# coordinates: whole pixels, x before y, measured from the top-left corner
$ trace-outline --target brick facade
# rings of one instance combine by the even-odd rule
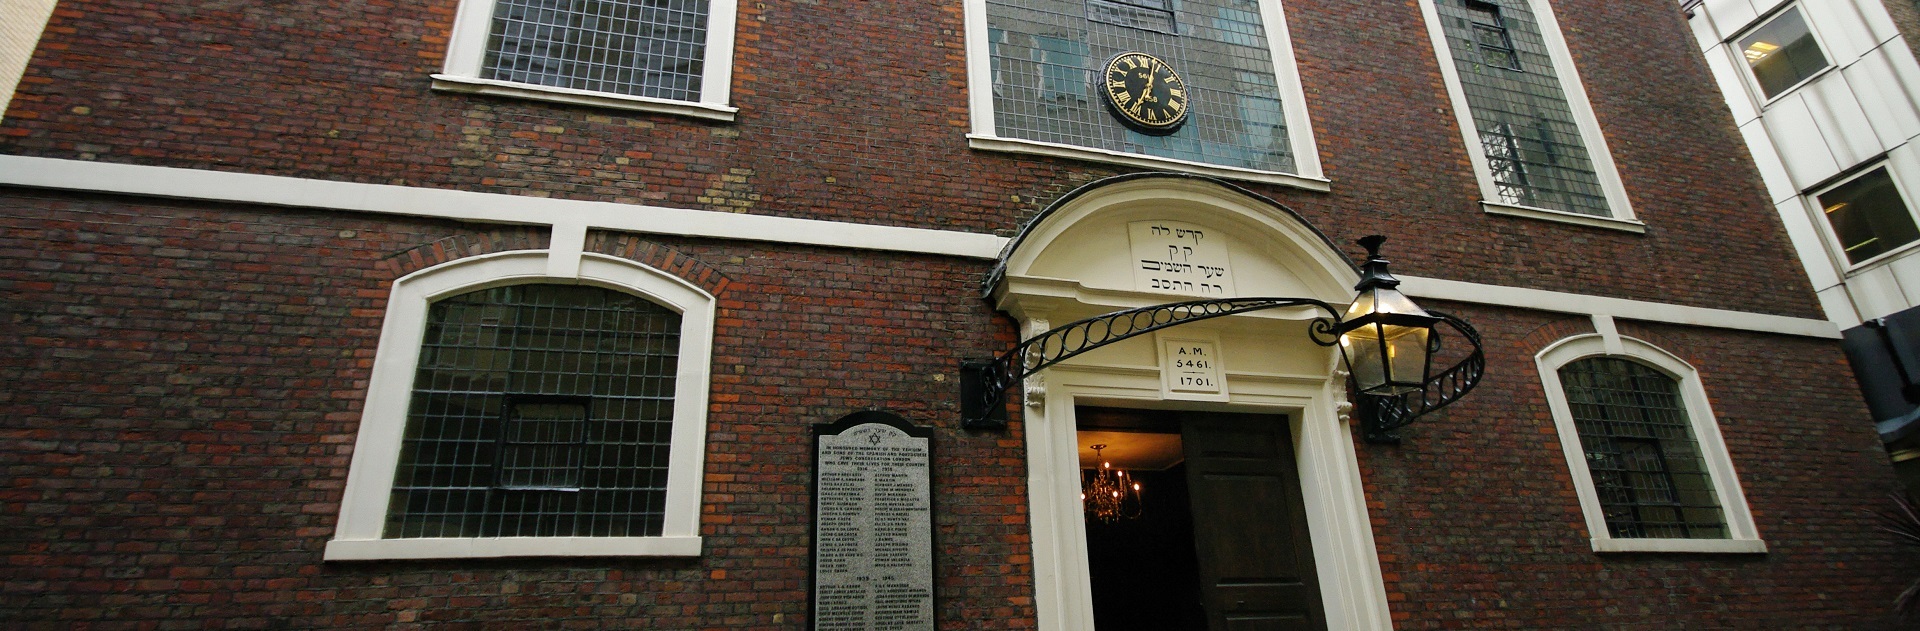
[[[427,75],[438,71],[455,2],[372,4],[347,12],[327,4],[152,5],[124,0],[62,3],[0,129],[0,151],[12,154],[197,168],[1008,234],[1064,190],[1120,171],[1067,160],[1014,157],[970,150],[959,3],[869,3],[844,8],[798,2],[744,3],[732,94],[741,116],[732,125],[431,91]],[[1558,1],[1556,10],[1646,235],[1629,235],[1480,213],[1477,191],[1416,3],[1410,0],[1381,5],[1340,0],[1298,0],[1285,5],[1331,194],[1253,185],[1335,236],[1419,224],[1422,238],[1394,242],[1401,272],[1539,289],[1575,287],[1601,295],[1814,317],[1819,313],[1776,220],[1674,2]],[[1742,226],[1740,238],[1707,239],[1725,226]],[[105,67],[115,69],[110,80],[88,80]]]
[[[803,628],[808,585],[809,425],[881,408],[934,428],[939,628],[1033,628],[1037,622],[1023,424],[992,434],[958,430],[957,363],[1012,347],[1016,325],[978,297],[991,262],[954,257],[593,230],[584,249],[661,269],[717,296],[700,558],[326,563],[389,290],[397,277],[461,257],[548,246],[545,229],[380,215],[0,187],[0,413],[0,616],[36,628],[316,627]],[[62,1],[0,126],[0,154],[172,167],[1008,235],[1070,189],[1132,168],[970,150],[961,2],[747,2],[740,9],[732,93],[740,118],[724,123],[433,91],[456,2],[157,3],[132,0]],[[1469,319],[1488,338],[1489,378],[1471,398],[1409,429],[1404,446],[1359,446],[1360,467],[1395,628],[1651,629],[1872,628],[1910,575],[1912,557],[1878,532],[1870,515],[1896,487],[1837,345],[1828,340],[1621,320],[1621,333],[1654,342],[1700,369],[1769,553],[1762,555],[1593,554],[1532,356],[1556,340],[1593,331],[1586,317],[1464,303],[1434,305]],[[1285,9],[1331,193],[1248,183],[1342,243],[1378,230],[1390,235],[1395,272],[1462,281],[1807,318],[1823,317],[1673,0],[1554,0],[1561,26],[1646,235],[1486,214],[1416,1],[1287,0]]]
[[[1826,342],[1622,322],[1619,334],[1644,340],[1676,354],[1699,370],[1760,531],[1770,547],[1766,555],[1596,554],[1589,549],[1587,530],[1532,356],[1554,341],[1594,332],[1588,319],[1435,303],[1475,323],[1487,339],[1490,376],[1471,397],[1410,428],[1402,446],[1363,448],[1363,476],[1398,629],[1488,628],[1675,629],[1876,629],[1911,556],[1872,536],[1879,522],[1868,510],[1888,505],[1887,467],[1876,437],[1858,431],[1860,413],[1845,403],[1853,384],[1843,355]],[[1816,377],[1783,385],[1785,373]]]
[[[17,622],[147,625],[209,619],[244,628],[363,627],[412,622],[518,623],[551,626],[786,628],[805,615],[810,468],[809,427],[863,409],[884,408],[921,421],[955,416],[954,365],[1011,341],[1010,328],[974,296],[975,266],[937,258],[690,240],[595,238],[594,249],[651,264],[716,291],[720,304],[702,524],[707,553],[699,560],[603,560],[321,564],[318,551],[332,533],[389,284],[413,269],[500,247],[545,244],[516,230],[302,212],[52,194],[8,195],[0,207],[9,329],[15,340],[0,365],[12,388],[5,398],[8,484],[0,530],[31,536],[5,536],[5,608]],[[1019,432],[968,436],[944,422],[936,440],[943,619],[950,629],[984,617],[1006,618],[1011,629],[1032,616]]]

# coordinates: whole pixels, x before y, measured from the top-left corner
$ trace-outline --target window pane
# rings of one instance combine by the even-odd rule
[[[482,78],[574,89],[688,101],[699,101],[708,10],[707,0],[499,0],[495,7]]]
[[[1876,257],[1920,238],[1914,219],[1886,170],[1883,166],[1818,196],[1818,200],[1849,261],[1857,263]]]
[[[1470,19],[1473,23],[1474,43],[1479,47],[1481,55],[1487,64],[1494,67],[1516,70],[1520,69],[1507,28],[1501,20],[1499,6],[1470,0],[1465,7]]]
[[[1791,88],[1829,65],[1796,6],[1739,40],[1739,45],[1765,95],[1770,98]]]
[[[1674,380],[1642,364],[1618,358],[1591,358],[1566,365],[1559,372],[1610,535],[1617,538],[1726,538],[1727,532],[1715,493]]]
[[[987,0],[995,130],[1005,137],[1274,172],[1297,171],[1278,79],[1259,3],[1243,0]],[[1149,136],[1130,130],[1116,120],[1090,88],[1094,71],[1120,52],[1141,51],[1162,58],[1180,74],[1188,88],[1192,106],[1187,123],[1171,136]]]
[[[1497,202],[1599,216],[1613,215],[1566,95],[1561,88],[1538,21],[1527,1],[1435,0],[1435,5],[1467,103],[1489,162]]]
[[[386,526],[388,538],[539,536],[657,536],[661,532],[678,347],[679,315],[645,300],[610,290],[582,286],[520,285],[472,292],[435,302],[430,310]]]

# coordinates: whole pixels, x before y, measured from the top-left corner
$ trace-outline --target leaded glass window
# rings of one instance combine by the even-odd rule
[[[1470,114],[1487,153],[1499,203],[1599,216],[1612,216],[1598,173],[1546,46],[1544,35],[1528,0],[1434,0]]]
[[[996,135],[1002,137],[1257,170],[1292,173],[1296,168],[1280,87],[1259,0],[987,0]],[[1091,89],[1098,69],[1119,52],[1145,52],[1166,60],[1184,79],[1189,91],[1190,117],[1185,126],[1169,136],[1151,136],[1132,131],[1114,119]]]
[[[1483,59],[1489,66],[1517,70],[1521,68],[1510,37],[1500,15],[1499,7],[1490,3],[1469,1],[1465,6],[1472,26],[1474,44],[1478,48]]]
[[[700,101],[709,4],[707,0],[498,0],[493,12],[481,78],[580,90],[686,101]]]
[[[1621,358],[1599,357],[1572,362],[1558,371],[1611,538],[1727,538],[1729,530],[1675,379],[1644,364]]]
[[[485,289],[440,300],[431,305],[385,527],[386,538],[571,536],[622,537],[661,535],[681,322],[679,314],[636,296],[587,286],[534,284]]]

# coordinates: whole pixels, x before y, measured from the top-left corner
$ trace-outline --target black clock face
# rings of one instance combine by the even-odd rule
[[[1115,56],[1108,64],[1100,80],[1100,91],[1110,109],[1124,124],[1140,132],[1155,135],[1172,134],[1186,121],[1189,103],[1186,84],[1167,63],[1152,55],[1138,52],[1125,52]]]

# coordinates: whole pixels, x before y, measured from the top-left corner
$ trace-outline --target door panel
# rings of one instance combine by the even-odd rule
[[[1183,414],[1181,425],[1204,600],[1211,630],[1220,631],[1268,631],[1323,630],[1325,625],[1288,423],[1283,416],[1206,413]]]

